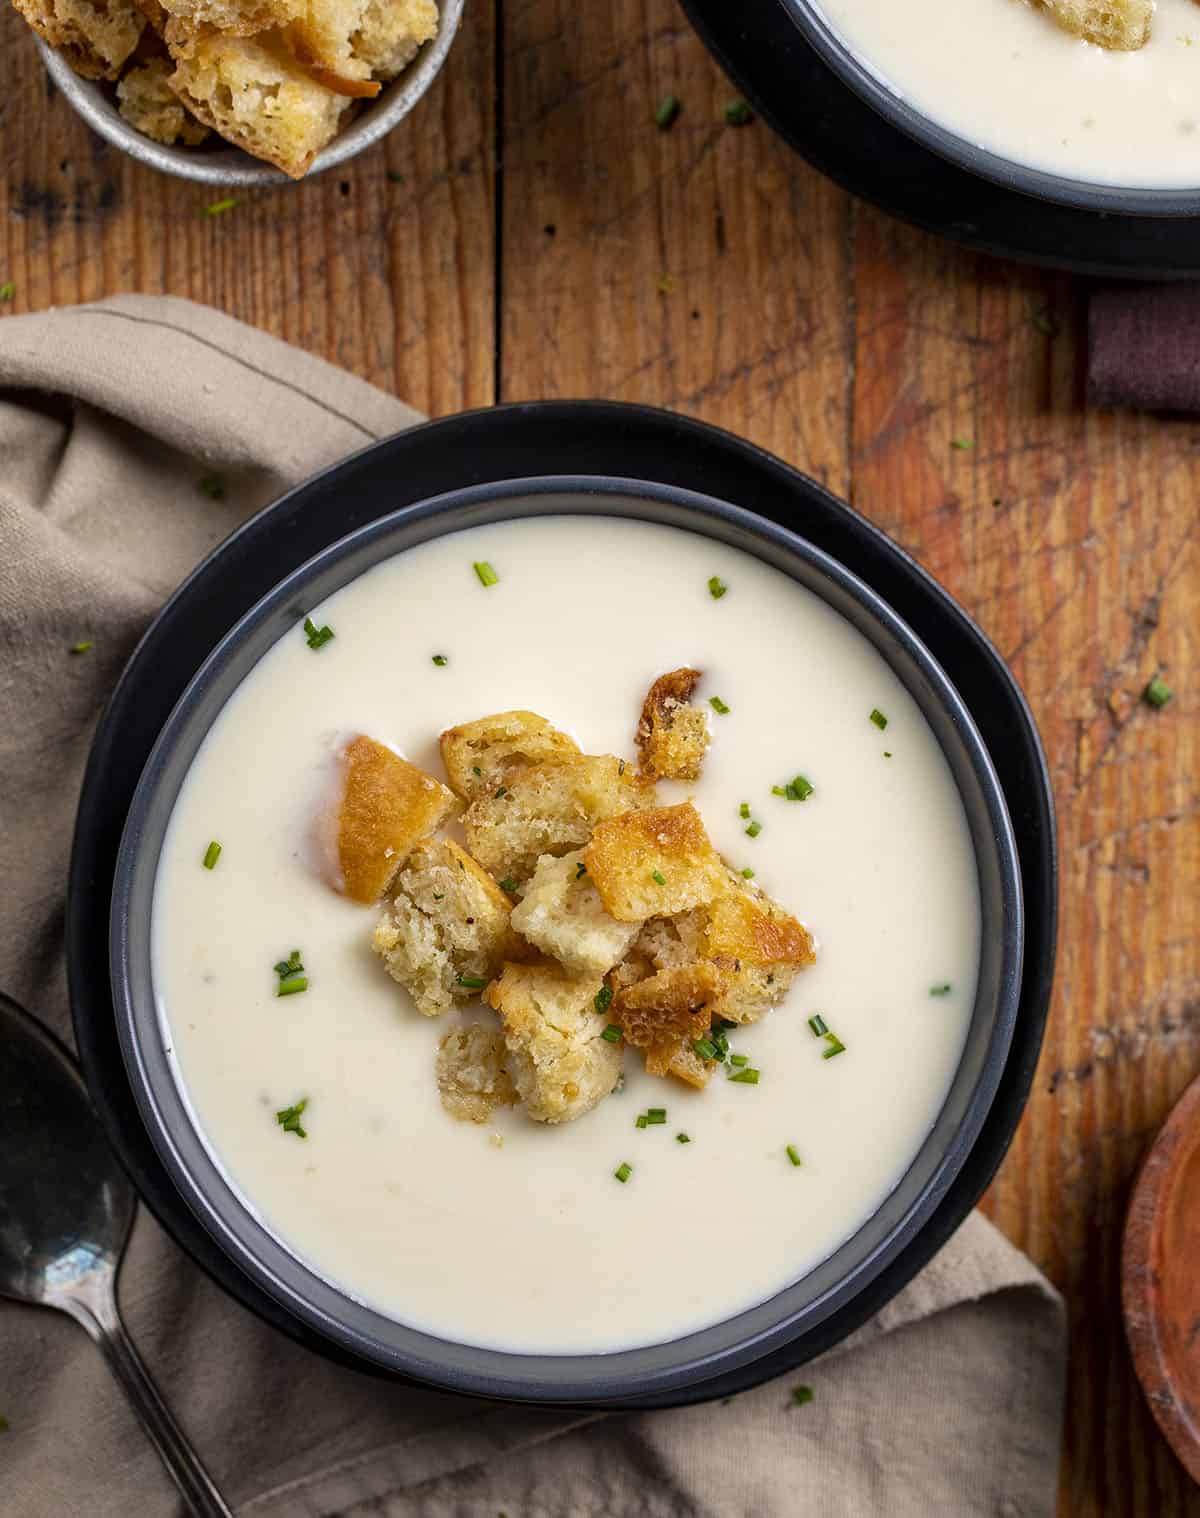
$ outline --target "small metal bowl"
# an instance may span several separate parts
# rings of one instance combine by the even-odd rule
[[[219,147],[165,146],[142,134],[120,115],[110,88],[78,76],[60,53],[37,38],[50,79],[92,130],[139,162],[186,180],[223,187],[275,186],[297,182],[278,169],[229,144]],[[441,18],[438,35],[423,47],[411,64],[353,119],[316,158],[305,179],[342,164],[381,139],[409,113],[431,85],[445,61],[461,21],[464,0],[440,0]]]

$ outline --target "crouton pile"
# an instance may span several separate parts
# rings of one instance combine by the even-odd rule
[[[443,732],[440,745],[448,786],[369,737],[357,736],[344,748],[337,828],[337,884],[353,900],[381,903],[371,946],[421,1014],[433,1018],[473,1003],[491,1013],[441,1040],[435,1074],[443,1107],[456,1118],[483,1124],[499,1106],[519,1104],[533,1121],[553,1124],[580,1118],[618,1086],[626,1047],[640,1055],[648,1073],[704,1088],[722,1057],[719,1029],[757,1020],[783,999],[796,975],[815,959],[813,941],[805,926],[720,858],[691,802],[661,805],[655,783],[664,777],[697,777],[710,737],[702,709],[688,704],[700,672],[683,669],[654,682],[636,732],[638,766],[612,755],[590,755],[537,713],[510,710]],[[453,821],[461,826],[466,848],[439,831]]]
[[[80,76],[114,83],[119,113],[142,133],[160,142],[197,145],[212,133],[300,179],[352,113],[358,100],[375,97],[382,84],[397,76],[438,32],[439,16],[436,0],[161,0],[12,0],[15,7],[44,41],[60,50]]]
[[[1034,0],[1035,5],[1046,10],[1059,26],[1084,40],[1107,50],[1134,51],[1141,49],[1149,40],[1156,0]]]

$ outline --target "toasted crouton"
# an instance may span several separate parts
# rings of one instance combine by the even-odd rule
[[[354,900],[370,904],[381,897],[417,842],[438,828],[456,804],[453,794],[439,781],[377,741],[359,734],[340,752],[341,792],[338,806],[336,848],[340,890]]]
[[[654,802],[653,788],[635,776],[630,766],[612,756],[573,755],[559,762],[503,771],[496,789],[473,799],[462,820],[472,854],[499,880],[525,881],[534,873],[539,857],[545,854],[560,856],[587,844],[598,821]]]
[[[281,34],[284,44],[298,63],[314,81],[337,93],[352,97],[372,96],[378,93],[381,85],[371,79],[369,65],[353,54],[351,39],[361,26],[367,0],[306,0],[297,19],[284,28]]]
[[[575,851],[559,858],[549,855],[541,856],[521,902],[512,915],[512,927],[538,949],[555,959],[574,975],[602,975],[620,960],[639,933],[640,924],[619,923],[607,913],[583,863],[582,851]]]
[[[167,83],[173,66],[165,58],[153,58],[124,73],[117,86],[118,108],[122,117],[145,135],[159,142],[170,144],[180,141],[188,145],[197,145],[208,137],[209,129],[190,115]]]
[[[636,734],[642,773],[650,777],[691,780],[699,779],[703,759],[710,740],[707,716],[703,709],[689,704],[691,696],[701,677],[701,671],[685,667],[659,677],[651,686],[644,702]]]
[[[620,1074],[621,1048],[602,1037],[608,1018],[597,1014],[594,1000],[604,984],[600,977],[573,979],[557,967],[506,964],[502,974],[487,990],[487,999],[500,1015],[505,1035],[508,1071],[529,1116],[535,1121],[553,1123],[573,1120],[585,1114],[614,1089]]]
[[[131,0],[13,0],[15,8],[44,41],[61,51],[76,73],[86,78],[114,80],[135,50],[145,24],[144,17]]]
[[[450,839],[428,839],[416,847],[398,876],[373,935],[372,946],[384,961],[389,974],[408,990],[419,1012],[426,1016],[439,1016],[457,1003],[477,997],[507,958],[516,958],[516,942],[509,926],[511,902],[474,860]]]
[[[212,29],[230,36],[251,36],[285,26],[305,15],[308,0],[161,0],[164,11],[192,30]]]
[[[608,912],[619,921],[631,922],[678,913],[710,901],[724,886],[725,873],[719,857],[708,838],[698,812],[690,803],[623,814],[597,824],[584,861]]]
[[[516,709],[484,717],[443,732],[440,740],[441,752],[451,788],[462,798],[469,801],[494,791],[501,783],[502,776],[520,767],[543,766],[576,756],[580,753],[576,743],[536,713]]]
[[[702,1089],[708,1085],[719,1065],[719,1061],[702,1059],[690,1044],[681,1044],[673,1054],[666,1073],[697,1089]]]
[[[367,0],[358,29],[351,38],[353,56],[365,63],[374,77],[386,81],[396,77],[413,59],[421,46],[437,35],[439,24],[438,5],[432,0]]]
[[[643,1051],[648,1074],[667,1075],[681,1050],[694,1050],[692,1045],[710,1029],[713,1015],[721,1013],[727,978],[726,973],[709,961],[667,970],[620,991],[614,997],[610,1015],[620,1028],[627,1043]]]
[[[1059,26],[1091,43],[1108,50],[1133,51],[1142,48],[1149,39],[1155,5],[1153,0],[1040,0]]]
[[[516,1104],[518,1098],[504,1065],[506,1049],[500,1026],[488,1027],[476,1023],[447,1035],[440,1043],[436,1061],[436,1078],[443,1108],[456,1119],[481,1124],[488,1121],[497,1107]]]
[[[771,1007],[782,1001],[799,971],[816,960],[813,938],[802,924],[771,899],[767,893],[727,871],[727,889],[707,907],[703,941],[704,954],[730,973],[731,979],[721,1014],[738,1023],[755,1022]]]
[[[316,156],[333,139],[351,99],[316,82],[282,49],[259,40],[191,30],[174,19],[167,24],[166,35],[176,67],[169,84],[194,117],[251,154],[271,162],[293,178],[302,178]]]

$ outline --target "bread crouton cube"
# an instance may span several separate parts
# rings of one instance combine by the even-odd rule
[[[135,50],[145,24],[144,17],[131,0],[13,0],[14,6],[34,31],[48,44],[60,50],[77,74],[85,78],[115,80]]]
[[[283,27],[305,16],[308,0],[161,0],[163,10],[194,32],[209,28],[233,37],[246,37]]]
[[[439,1016],[456,1004],[478,997],[506,959],[515,957],[516,942],[509,925],[511,902],[474,860],[451,839],[428,839],[413,849],[407,863],[399,872],[371,940],[373,948],[382,957],[389,974],[409,992],[419,1012],[426,1016]]]
[[[499,1026],[486,1027],[478,1022],[447,1035],[440,1043],[436,1060],[436,1078],[442,1106],[454,1118],[479,1124],[487,1122],[497,1107],[516,1104],[518,1098],[504,1064],[506,1052],[503,1034]]]
[[[666,1073],[697,1089],[704,1089],[712,1078],[719,1065],[719,1060],[703,1060],[690,1044],[681,1044],[673,1053]]]
[[[641,772],[650,777],[683,780],[698,780],[710,737],[707,715],[702,708],[688,704],[701,675],[700,670],[684,667],[660,676],[651,686],[644,701],[636,736]]]
[[[672,917],[653,918],[645,923],[635,943],[635,950],[646,957],[652,965],[650,973],[691,964],[705,957],[704,935],[708,920],[706,908],[696,908]]]
[[[559,857],[543,855],[512,917],[512,927],[534,946],[558,961],[574,975],[603,975],[623,957],[640,931],[640,924],[619,923],[608,914],[586,870],[581,850]]]
[[[634,922],[657,916],[669,916],[709,902],[723,888],[725,873],[720,858],[709,840],[698,812],[689,802],[675,806],[651,808],[619,815],[598,823],[584,857],[589,872],[609,914],[619,921]]]
[[[368,67],[373,77],[386,81],[395,78],[413,59],[421,46],[435,38],[439,27],[439,10],[434,0],[367,0],[358,29],[351,37],[352,53]]]
[[[349,741],[339,755],[340,791],[336,814],[336,860],[339,889],[350,898],[368,904],[379,900],[417,843],[439,827],[457,803],[452,793],[438,780],[372,738],[360,734]]]
[[[501,976],[488,987],[487,1000],[502,1017],[509,1074],[530,1118],[538,1122],[557,1123],[579,1119],[615,1088],[621,1071],[621,1047],[602,1038],[608,1017],[596,1013],[595,999],[604,984],[600,977],[576,979],[556,967],[506,964]]]
[[[725,972],[710,962],[703,962],[663,971],[616,993],[611,1006],[611,1018],[621,1029],[626,1042],[644,1052],[647,1072],[653,1075],[667,1075],[681,1050],[694,1050],[694,1043],[708,1032],[714,1015],[721,1015],[727,980]]]
[[[441,752],[451,788],[463,799],[469,801],[492,792],[501,784],[504,775],[522,767],[550,764],[579,755],[578,745],[535,712],[515,710],[491,715],[444,731],[440,740]]]
[[[653,788],[636,777],[631,766],[612,756],[574,755],[559,762],[503,771],[496,788],[473,799],[462,820],[471,852],[498,880],[528,881],[542,855],[560,856],[586,845],[598,821],[654,802]]]
[[[352,97],[372,96],[378,93],[381,85],[371,79],[369,66],[353,53],[351,39],[360,26],[367,0],[306,0],[298,17],[283,29],[281,35],[284,44],[296,61],[314,81],[337,93]]]
[[[1142,48],[1149,39],[1155,6],[1154,0],[1040,0],[1059,26],[1091,43],[1108,50],[1133,51]]]
[[[815,946],[810,932],[765,892],[728,871],[726,890],[708,905],[702,942],[705,955],[731,975],[721,1015],[735,1022],[746,1023],[757,1021],[768,1009],[782,1001],[799,971],[816,961]]]
[[[173,66],[166,58],[154,58],[125,72],[117,86],[118,108],[121,116],[143,134],[161,143],[170,144],[181,142],[187,145],[197,145],[208,137],[209,129],[189,114],[168,83]]]
[[[305,174],[319,152],[334,138],[351,98],[319,84],[281,48],[269,47],[257,38],[243,38],[204,31],[193,32],[174,19],[167,24],[166,35],[176,67],[169,83],[189,112],[228,141],[273,164],[296,180]],[[265,33],[269,42],[276,34]]]

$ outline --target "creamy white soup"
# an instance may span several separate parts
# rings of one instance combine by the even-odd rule
[[[1157,0],[1150,40],[1136,52],[1109,51],[1084,42],[1059,27],[1046,12],[1020,0],[907,0],[905,4],[880,4],[878,0],[817,0],[817,7],[857,57],[901,98],[942,126],[978,146],[1039,169],[1100,184],[1175,188],[1200,186],[1200,11],[1195,0]]]
[[[300,628],[278,641],[244,681],[208,733],[174,809],[159,868],[153,907],[153,970],[160,1015],[188,1106],[211,1153],[247,1207],[304,1262],[354,1297],[410,1325],[458,1341],[523,1352],[611,1351],[672,1338],[760,1302],[811,1270],[864,1222],[901,1178],[937,1117],[962,1052],[977,981],[980,929],[977,873],[963,808],[944,757],[913,700],[868,642],[820,599],[753,557],[681,530],[616,519],[555,516],[469,530],[408,551],[373,569],[310,612],[336,636],[314,652]],[[481,1005],[440,1018],[422,1018],[368,946],[376,912],[337,896],[312,868],[305,843],[313,800],[345,735],[364,731],[440,776],[439,731],[490,712],[528,707],[570,733],[586,751],[630,756],[641,699],[656,675],[688,663],[705,672],[697,700],[721,699],[701,780],[659,786],[665,803],[693,796],[717,848],[811,929],[819,951],[779,1008],[729,1038],[762,1074],[756,1087],[717,1075],[703,1092],[647,1075],[633,1050],[624,1051],[625,1086],[578,1121],[547,1127],[508,1107],[485,1125],[456,1121],[441,1108],[433,1074],[437,1045],[451,1026],[494,1016]],[[310,986],[280,998],[274,964],[300,947]],[[815,789],[801,804],[771,794],[801,770]],[[304,1139],[281,1128],[275,1113],[304,1099]],[[833,1058],[806,1021],[818,1013],[845,1047]],[[638,1130],[635,1117],[652,1105],[667,1108],[667,1123]],[[500,578],[485,589],[471,567],[486,559]],[[211,841],[222,844],[215,868],[201,864]],[[709,593],[712,575],[729,587],[718,600]],[[762,827],[749,837],[742,802]]]

